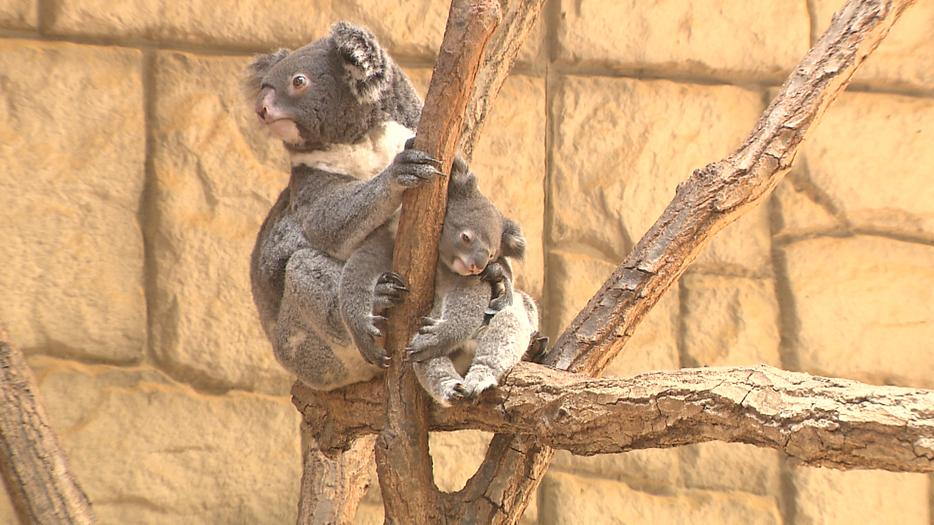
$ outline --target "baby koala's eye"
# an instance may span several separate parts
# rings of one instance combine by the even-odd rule
[[[468,232],[462,232],[460,236],[461,239],[464,244],[471,244],[472,240],[473,240],[472,235]]]
[[[292,84],[293,88],[297,89],[301,89],[307,86],[308,82],[307,78],[303,75],[295,75],[292,79]]]

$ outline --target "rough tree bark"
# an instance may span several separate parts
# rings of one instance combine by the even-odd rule
[[[418,320],[430,312],[434,297],[434,280],[438,257],[438,247],[447,199],[447,177],[439,177],[430,183],[405,191],[393,257],[393,271],[402,277],[410,291],[402,304],[390,310],[386,345],[392,360],[386,375],[386,424],[376,440],[376,461],[387,524],[441,524],[440,493],[435,485],[428,442],[427,412],[431,401],[419,384],[410,363],[405,361],[406,349],[418,326]],[[450,173],[464,120],[464,116],[486,46],[500,20],[499,3],[495,0],[454,0],[451,5],[444,37],[435,66],[413,146],[439,161],[441,172]]]
[[[693,261],[718,231],[766,198],[790,167],[799,146],[833,100],[845,89],[856,69],[883,39],[895,21],[915,0],[851,0],[834,18],[831,26],[790,76],[742,146],[733,154],[696,172],[678,187],[675,199],[623,263],[558,340],[545,362],[554,367],[598,377],[627,341],[640,321]],[[441,500],[448,520],[490,523],[515,523],[525,509],[553,455],[553,449],[535,437],[551,435],[541,419],[533,430],[507,425],[499,431],[530,434],[496,434],[482,466],[461,492],[445,495]],[[796,412],[782,430],[788,435],[781,449],[791,453],[802,441],[828,445],[840,422],[810,428],[813,440],[792,432],[809,414]],[[926,424],[920,424],[907,464],[915,465],[931,458],[931,438]],[[804,463],[815,461],[838,467],[862,466],[856,461],[817,454],[814,458],[796,456]],[[683,441],[659,442],[648,446],[673,446],[716,439],[730,440],[729,436],[703,434],[683,436]],[[305,401],[303,390],[299,384],[294,391],[296,403],[309,423],[322,414]],[[655,396],[672,400],[675,393],[685,391],[685,385],[673,383]],[[885,450],[885,442],[868,444],[882,456],[898,456],[904,449]],[[691,403],[677,403],[664,409],[685,411],[671,416],[687,417]],[[521,365],[506,382],[507,390],[525,371],[529,365]],[[902,468],[897,460],[885,466],[877,462],[866,463],[867,468]],[[479,428],[479,421],[473,420],[449,428]],[[793,396],[776,383],[768,387],[783,396]],[[537,402],[547,404],[548,387],[543,389]],[[763,437],[748,439],[755,444],[770,446]],[[921,410],[913,415],[922,420],[931,414]],[[684,372],[674,372],[673,377],[685,379]],[[819,415],[818,421],[830,421],[825,415]],[[864,438],[873,432],[859,431]],[[638,417],[634,413],[615,417]],[[835,381],[816,377],[817,382]],[[922,398],[930,393],[916,392]],[[599,382],[589,385],[598,389]]]
[[[65,456],[60,447],[41,398],[35,377],[23,354],[10,340],[1,322],[0,324],[0,474],[11,497],[16,514],[23,524],[47,525],[62,524],[92,524],[97,522],[89,501],[71,473]]]
[[[358,446],[342,451],[328,450],[327,456],[312,444],[304,454],[303,478],[299,504],[299,523],[342,523],[346,516],[353,516],[365,491],[369,477],[368,462],[373,453],[365,447]],[[492,103],[515,62],[519,49],[530,33],[541,10],[544,0],[512,0],[501,3],[502,21],[494,33],[488,46],[475,83],[476,87],[469,103],[464,120],[461,137],[458,147],[464,156],[469,159]],[[332,487],[344,487],[358,484],[361,490],[332,490]],[[319,508],[319,503],[325,501],[327,505]],[[300,383],[296,383],[296,388],[301,388]],[[366,480],[362,485],[359,480]]]
[[[934,472],[934,391],[868,385],[849,380],[821,378],[766,366],[705,368],[645,373],[629,378],[597,379],[524,362],[512,371],[500,390],[483,395],[476,407],[433,408],[429,415],[430,431],[443,431],[470,428],[493,432],[533,435],[543,445],[582,455],[618,453],[639,449],[666,448],[714,440],[750,444],[783,451],[795,466],[876,469],[904,472]],[[313,414],[321,424],[310,430],[323,447],[343,448],[361,436],[378,433],[386,422],[382,404],[372,402],[383,388],[380,382],[367,382],[339,394],[309,395],[304,410],[306,417]]]

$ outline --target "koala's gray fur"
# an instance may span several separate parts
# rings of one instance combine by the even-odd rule
[[[249,67],[243,84],[261,122],[284,143],[291,156],[292,170],[288,187],[283,191],[262,225],[251,258],[251,279],[253,295],[263,327],[279,362],[310,387],[326,390],[369,379],[381,369],[363,359],[341,319],[337,293],[345,260],[370,236],[391,236],[404,190],[438,174],[425,153],[403,149],[404,140],[413,135],[423,106],[410,82],[368,30],[341,21],[331,27],[330,35],[293,52],[283,49],[273,54],[257,56]]]
[[[525,240],[518,226],[504,215],[479,190],[475,176],[459,158],[454,164],[449,185],[448,204],[439,246],[439,262],[436,270],[434,307],[411,342],[407,353],[424,388],[443,405],[464,397],[471,397],[496,384],[522,357],[538,327],[538,312],[533,300],[525,293],[512,294],[510,258],[522,258],[525,250]],[[341,285],[342,314],[358,345],[380,348],[374,338],[380,335],[381,312],[401,298],[401,279],[381,272],[390,268],[393,244],[377,237],[363,245],[347,263]],[[506,281],[505,302],[485,327],[491,295],[491,287],[481,274],[488,266],[499,265]],[[458,369],[455,362],[465,365]]]
[[[474,397],[483,391],[498,384],[504,375],[522,359],[538,329],[538,310],[532,298],[520,290],[513,294],[510,258],[521,259],[525,252],[525,240],[518,226],[499,211],[480,191],[474,174],[456,163],[449,182],[448,205],[440,241],[434,307],[419,332],[412,339],[408,353],[420,382],[433,398],[444,405],[460,399]],[[505,276],[504,303],[487,324],[490,287],[479,271],[489,272],[495,264]]]

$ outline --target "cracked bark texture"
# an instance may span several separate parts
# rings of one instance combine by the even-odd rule
[[[441,522],[440,493],[435,485],[429,451],[427,413],[431,401],[418,382],[411,364],[406,361],[406,349],[418,326],[418,320],[429,314],[434,298],[434,279],[438,262],[438,247],[447,201],[447,177],[436,177],[432,182],[405,191],[393,255],[392,270],[401,276],[410,290],[402,304],[390,309],[386,347],[392,361],[385,375],[386,423],[376,441],[376,462],[387,523],[412,524],[433,524]],[[501,18],[497,0],[454,0],[451,5],[447,23],[416,134],[414,147],[439,160],[441,172],[450,173],[468,105],[487,44]]]
[[[850,380],[826,378],[759,365],[750,367],[685,369],[644,373],[630,378],[596,379],[525,362],[512,371],[500,389],[484,394],[476,407],[434,408],[430,414],[430,430],[439,431],[473,428],[491,432],[532,435],[542,445],[582,455],[619,453],[639,449],[666,448],[711,441],[743,443],[779,450],[788,455],[793,466],[816,466],[843,469],[878,469],[902,472],[934,472],[934,391],[869,385]],[[382,385],[371,381],[341,395],[316,396],[310,391],[295,390],[296,397],[308,400],[302,408],[305,414],[315,414],[321,424],[310,430],[324,447],[343,447],[355,436],[377,433],[381,427],[381,404],[372,402]]]

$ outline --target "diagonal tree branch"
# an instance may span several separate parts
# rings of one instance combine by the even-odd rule
[[[506,434],[524,434],[544,445],[582,455],[617,453],[640,449],[675,447],[714,440],[752,444],[785,452],[797,466],[819,466],[846,469],[880,469],[903,472],[934,472],[934,391],[870,385],[848,380],[823,378],[766,366],[706,368],[651,372],[628,378],[595,379],[524,362],[514,369],[498,392],[484,395],[477,407],[434,408],[430,414],[431,430],[458,430],[470,428]],[[309,397],[312,404],[302,407],[305,413],[322,414],[321,426],[311,430],[324,446],[343,446],[355,437],[379,432],[384,420],[378,405],[371,402],[381,385],[371,381],[341,395]]]
[[[724,159],[710,164],[679,185],[674,199],[632,252],[569,326],[550,353],[548,362],[558,368],[596,375],[616,356],[639,322],[706,246],[715,234],[766,198],[790,168],[799,147],[830,105],[846,87],[858,67],[878,45],[901,14],[915,0],[851,0],[834,16],[831,26],[795,69],[738,150]]]
[[[829,106],[846,87],[858,67],[879,44],[900,16],[916,0],[850,0],[834,17],[830,27],[798,65],[739,150],[722,161],[708,165],[679,186],[676,197],[627,258],[558,339],[546,362],[561,369],[599,376],[621,349],[639,323],[709,242],[713,235],[766,198],[790,167],[798,148]],[[548,447],[540,448],[518,438],[502,446],[503,461],[519,463],[521,472],[535,472],[547,468],[553,453]],[[534,492],[540,482],[539,478],[526,477],[514,480],[502,497],[509,499]],[[525,506],[498,514],[489,523],[516,523]]]
[[[23,524],[94,524],[97,520],[89,501],[70,471],[67,460],[59,444],[42,400],[35,377],[23,354],[10,340],[1,322],[0,324],[0,474],[11,497],[16,514]]]

